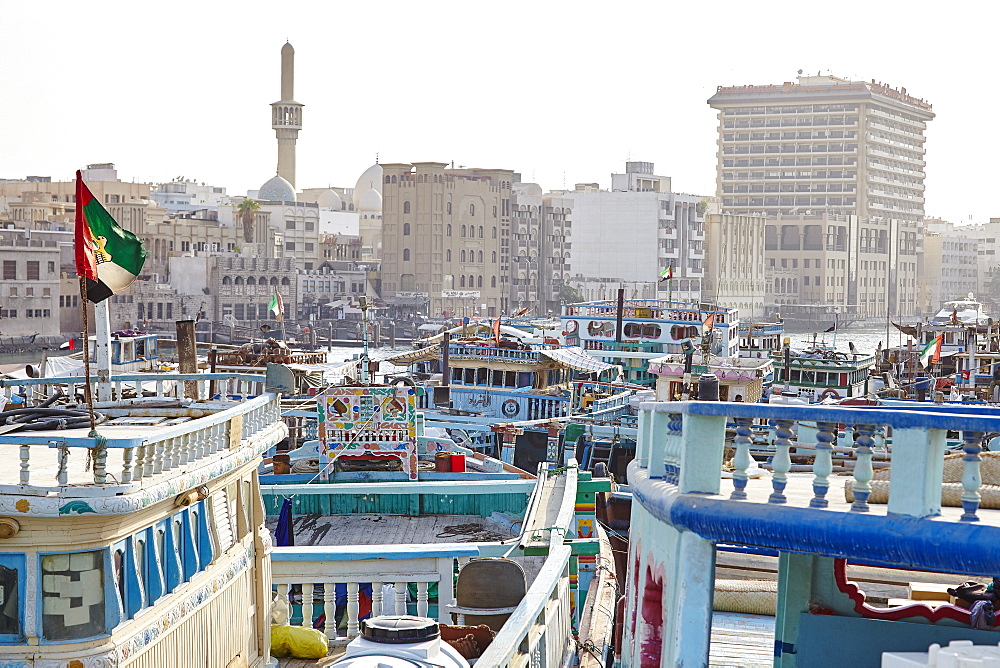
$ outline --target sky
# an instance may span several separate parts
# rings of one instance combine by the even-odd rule
[[[1000,213],[995,201],[997,134],[990,131],[1000,105],[1000,88],[983,73],[995,63],[990,4],[910,2],[625,2],[498,2],[255,2],[20,2],[0,0],[0,179],[42,175],[65,181],[87,163],[115,162],[121,179],[161,183],[180,175],[243,195],[275,174],[277,152],[269,105],[280,98],[280,49],[287,38],[295,48],[295,99],[306,106],[297,146],[297,188],[354,185],[361,172],[374,162],[453,161],[458,166],[514,169],[549,191],[592,181],[606,187],[628,159],[654,162],[656,174],[672,177],[675,192],[715,195],[717,117],[706,102],[719,85],[772,84],[793,81],[797,71],[884,82],[932,103],[936,117],[927,128],[926,215],[957,223],[984,222]]]

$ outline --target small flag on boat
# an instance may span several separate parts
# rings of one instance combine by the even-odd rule
[[[82,173],[78,170],[76,174],[75,258],[78,277],[86,279],[88,301],[98,303],[127,288],[136,278],[142,269],[146,254],[141,242],[136,236],[119,226],[108,212],[83,182]]]
[[[707,316],[703,324],[703,333],[707,333],[713,330],[716,314],[713,312]]]
[[[669,266],[660,272],[660,280],[671,280],[673,277],[673,265],[672,262]]]
[[[497,317],[493,324],[493,331],[496,344],[499,343],[501,338],[501,322],[502,315]]]
[[[279,322],[283,322],[284,309],[281,295],[277,292],[275,292],[272,297],[269,303],[268,310],[275,313],[276,320]]]
[[[938,336],[924,347],[919,356],[920,363],[925,369],[928,365],[928,363],[936,363],[940,361],[940,355],[942,343],[942,336]]]
[[[526,307],[516,312],[513,317],[519,317],[523,316],[529,311],[530,307]]]

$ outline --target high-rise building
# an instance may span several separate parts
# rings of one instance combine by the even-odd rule
[[[498,169],[448,169],[446,163],[418,162],[410,164],[382,164],[382,296],[390,305],[407,306],[433,315],[444,313],[461,316],[497,316],[502,311],[510,313],[509,302],[510,230],[513,171]]]
[[[531,315],[560,314],[562,290],[569,277],[570,265],[571,202],[558,194],[544,193],[538,184],[514,182],[510,248],[511,264],[510,287],[510,302],[512,311],[518,312],[526,308]]]
[[[845,228],[856,233],[844,239],[830,238],[830,226],[819,220],[822,240],[809,243],[842,248],[847,255],[842,274],[834,278],[833,290],[821,290],[822,294],[843,292],[843,300],[834,299],[845,311],[864,316],[911,315],[915,313],[916,260],[912,257],[919,247],[924,213],[924,131],[934,115],[929,102],[881,83],[843,80],[835,76],[798,76],[798,82],[777,85],[721,87],[707,103],[719,112],[717,187],[723,213],[773,218],[803,216],[835,221],[856,215],[859,222]],[[861,302],[861,269],[875,265],[885,283],[881,302]],[[786,224],[767,233],[781,235],[773,250],[802,250],[802,243],[793,243],[807,232]],[[805,296],[798,293],[784,297],[785,303],[800,303]],[[804,287],[803,275],[793,283]]]
[[[945,301],[965,298],[970,293],[976,294],[979,287],[978,271],[980,243],[975,230],[970,227],[959,227],[949,222],[937,219],[927,219],[926,225],[918,286],[918,307],[923,314],[933,315],[939,311]]]
[[[298,133],[302,128],[302,104],[294,101],[294,49],[287,41],[281,50],[281,99],[271,104],[272,110],[272,126],[276,133],[278,148],[277,174],[295,188],[296,170],[295,152]]]

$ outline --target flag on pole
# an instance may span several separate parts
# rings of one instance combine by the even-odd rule
[[[942,343],[942,336],[938,336],[924,347],[919,356],[920,363],[925,369],[928,365],[928,363],[936,363],[940,361],[940,355]]]
[[[703,324],[703,333],[707,333],[713,330],[716,314],[713,312],[707,316]]]
[[[513,317],[519,317],[523,316],[529,311],[530,307],[526,307],[522,309],[515,313]]]
[[[494,336],[496,343],[499,343],[501,338],[501,320],[502,315],[497,317],[493,324],[493,330]]]
[[[272,297],[268,306],[268,310],[275,313],[276,320],[279,322],[283,322],[284,311],[283,302],[281,296],[278,292],[275,292]]]
[[[673,277],[673,265],[672,262],[669,266],[660,272],[660,280],[671,280]]]
[[[75,257],[78,276],[87,280],[87,300],[97,303],[127,288],[136,278],[142,269],[146,254],[141,242],[136,236],[119,226],[83,182],[81,172],[77,170],[76,194]]]

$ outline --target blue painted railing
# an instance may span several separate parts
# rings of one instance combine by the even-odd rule
[[[707,660],[714,574],[703,565],[714,563],[714,544],[730,543],[825,558],[851,558],[903,568],[975,575],[995,572],[1000,528],[981,521],[981,456],[985,434],[1000,432],[1000,408],[910,404],[906,408],[844,407],[713,402],[649,402],[640,405],[637,453],[628,474],[634,501],[630,534],[638,538],[627,581],[638,584],[629,594],[626,613],[625,632],[622,665],[638,665],[653,655],[663,665],[697,664]],[[774,429],[772,472],[769,481],[749,481],[753,427],[760,420],[768,420]],[[947,433],[961,433],[961,483],[949,483],[960,497],[962,509],[941,511]],[[831,478],[833,449],[843,424],[857,435],[853,445],[855,463],[852,478]],[[876,434],[880,429],[891,435],[889,476],[875,479],[872,460]],[[732,481],[721,479],[727,424],[735,426]],[[806,473],[792,473],[791,449],[814,454]],[[643,600],[662,590],[663,615],[651,617]],[[641,617],[656,629],[630,622]]]

